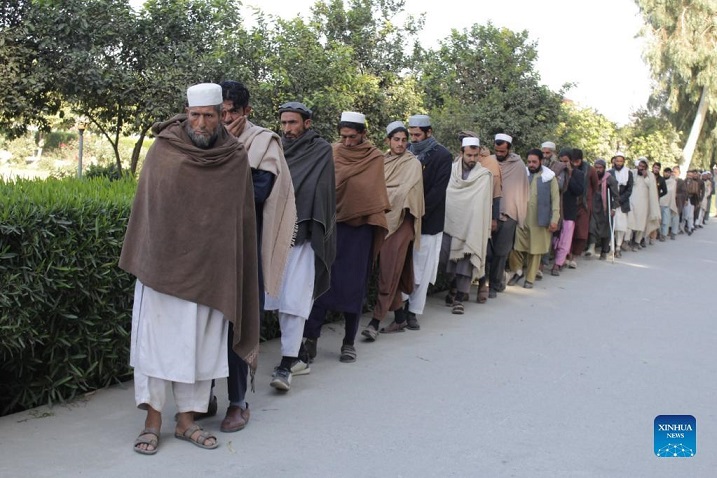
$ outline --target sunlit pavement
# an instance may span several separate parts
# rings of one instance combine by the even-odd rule
[[[282,395],[269,387],[271,370],[280,360],[277,339],[263,346],[254,394],[248,394],[252,415],[247,429],[230,435],[217,432],[227,402],[223,383],[219,386],[219,415],[201,423],[219,436],[220,448],[206,451],[173,437],[173,408],[166,410],[158,454],[144,457],[132,451],[132,444],[143,423],[143,413],[134,407],[132,384],[100,391],[72,404],[38,409],[0,418],[0,477],[111,477],[144,476],[293,477],[712,477],[717,469],[717,318],[713,311],[717,261],[717,220],[693,234],[625,254],[617,263],[580,259],[577,270],[566,270],[558,277],[547,276],[530,291],[516,285],[485,304],[467,303],[465,316],[452,315],[441,294],[431,297],[419,331],[380,336],[376,343],[357,342],[358,360],[355,364],[338,363],[338,354],[343,331],[340,324],[325,326],[311,375],[294,377],[291,391]],[[693,458],[657,458],[653,451],[653,421],[657,415],[684,414],[696,417],[697,453]]]

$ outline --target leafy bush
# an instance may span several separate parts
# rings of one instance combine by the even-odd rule
[[[74,132],[64,131],[53,131],[44,135],[43,134],[44,144],[44,150],[47,151],[53,151],[51,150],[60,149],[61,145],[68,144],[72,142],[77,140],[78,133]]]
[[[69,179],[64,180],[0,182],[0,384],[0,414],[6,414],[48,403],[67,400],[78,394],[132,377],[128,364],[133,278],[117,266],[135,185],[133,181],[110,181],[103,179],[81,181]]]
[[[101,175],[93,179],[80,180],[69,178],[63,180],[0,182],[0,384],[0,416],[42,405],[65,401],[79,394],[132,378],[129,361],[131,318],[134,278],[117,266],[136,185],[132,179],[113,180]],[[270,340],[281,335],[276,313],[266,312],[262,321],[261,340]],[[373,307],[376,299],[376,273],[370,280],[366,309]],[[439,288],[445,287],[445,276],[439,274]],[[333,321],[342,317],[332,312],[326,320]]]

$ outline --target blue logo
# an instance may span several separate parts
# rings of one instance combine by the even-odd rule
[[[654,423],[654,452],[659,457],[693,457],[696,453],[696,421],[694,417],[690,415],[660,415],[655,418]]]

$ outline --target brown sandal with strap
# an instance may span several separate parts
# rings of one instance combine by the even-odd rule
[[[195,424],[186,429],[183,433],[175,432],[175,437],[181,440],[188,441],[201,448],[208,449],[216,449],[219,445],[217,437],[206,431],[200,426]],[[206,445],[206,440],[214,439],[214,445]],[[196,438],[192,438],[197,431],[201,432]]]

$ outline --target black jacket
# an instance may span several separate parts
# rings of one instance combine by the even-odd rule
[[[584,174],[580,169],[574,168],[572,170],[568,186],[562,197],[563,205],[563,220],[575,221],[577,216],[578,204],[579,199],[582,198],[585,187]]]
[[[451,153],[443,146],[439,144],[431,151],[427,155],[423,164],[423,182],[425,205],[425,213],[422,219],[421,234],[433,235],[442,232],[444,228],[446,191],[451,173],[453,159]]]
[[[623,213],[628,213],[630,210],[630,198],[632,193],[633,185],[634,181],[632,171],[628,170],[628,181],[626,185],[618,185],[619,197],[618,201],[620,208]],[[614,168],[608,170],[612,176],[616,178],[616,172]]]

